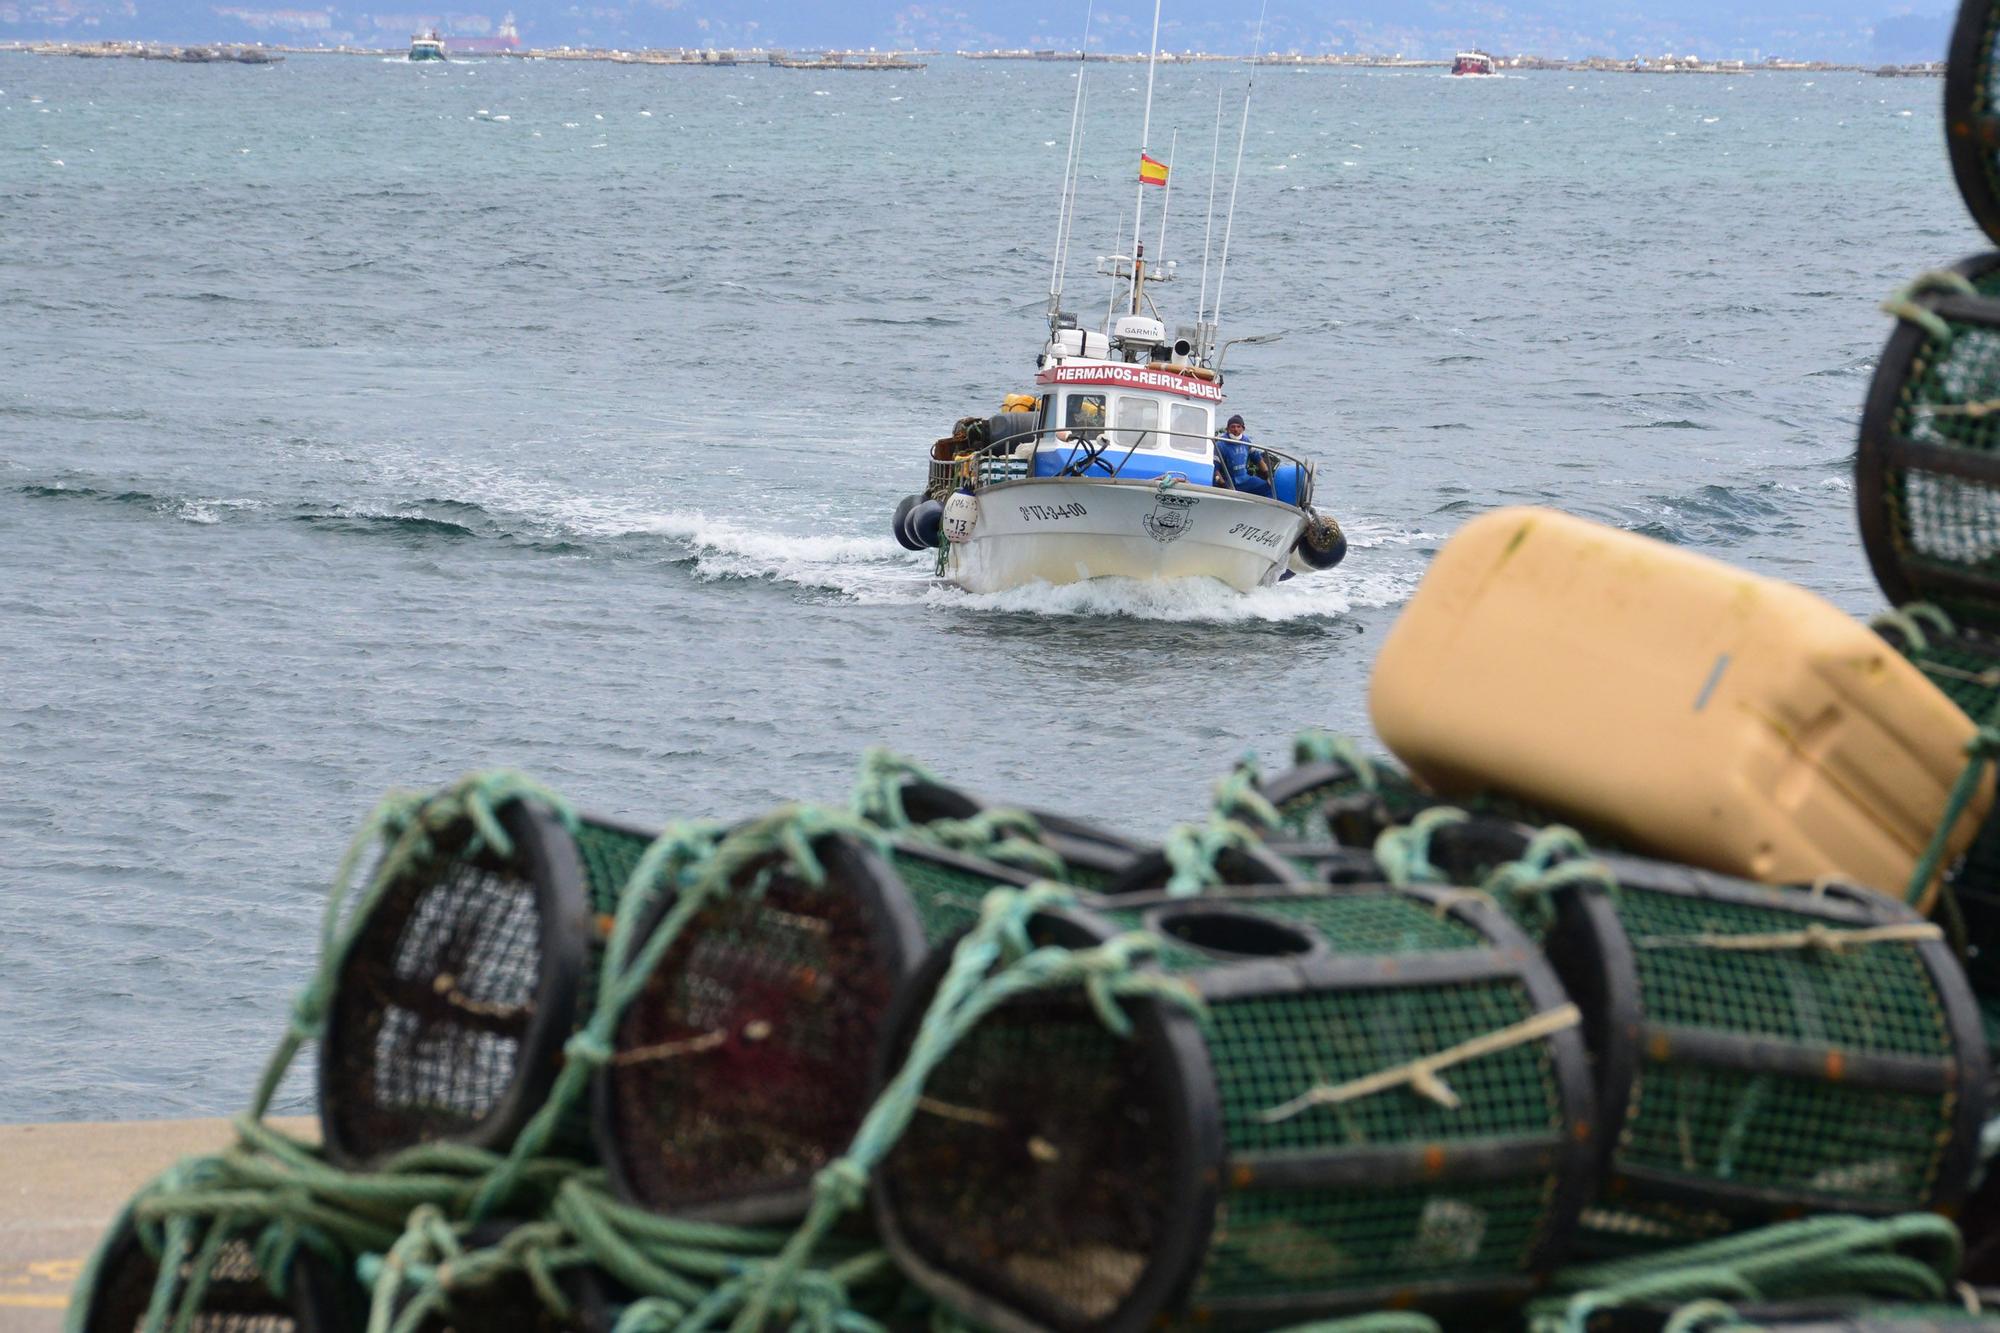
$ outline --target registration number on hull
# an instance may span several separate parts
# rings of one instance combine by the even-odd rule
[[[1087,511],[1084,505],[1078,501],[1059,505],[1042,505],[1034,504],[1017,506],[1023,521],[1036,522],[1046,522],[1087,516]]]
[[[1229,529],[1229,535],[1240,539],[1245,542],[1274,549],[1280,546],[1283,540],[1283,532],[1267,529],[1247,523],[1237,523]]]

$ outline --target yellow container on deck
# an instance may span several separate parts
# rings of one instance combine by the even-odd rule
[[[1653,540],[1549,510],[1514,507],[1469,522],[1443,549],[1383,645],[1371,679],[1370,712],[1380,737],[1419,779],[1443,796],[1501,791],[1607,832],[1655,855],[1767,882],[1788,884],[1836,875],[1900,898],[1940,820],[1976,728],[1943,693],[1871,631],[1820,598],[1796,586],[1753,575]],[[1952,836],[1945,865],[1970,842],[1993,801],[1990,774]]]

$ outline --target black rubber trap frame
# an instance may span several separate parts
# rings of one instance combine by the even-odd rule
[[[1204,1016],[1149,998],[1124,1005],[1136,1028],[1124,1039],[1108,1031],[1082,994],[1054,993],[1010,1003],[988,1016],[935,1071],[910,1128],[875,1176],[876,1221],[906,1275],[984,1329],[1131,1330],[1178,1325],[1263,1330],[1326,1314],[1406,1306],[1480,1309],[1526,1297],[1561,1254],[1592,1183],[1594,1113],[1584,1044],[1553,974],[1517,928],[1476,896],[1374,887],[1350,890],[1236,889],[1201,898],[1142,897],[1045,913],[1030,927],[1035,943],[1083,947],[1144,927],[1164,940],[1154,967],[1191,983],[1206,1003]],[[1547,1015],[1557,1026],[1440,1070],[1455,1109],[1398,1084],[1309,1106],[1310,1094],[1373,1077]],[[907,992],[885,1050],[885,1078],[912,1039],[949,957],[940,949]]]
[[[245,1240],[224,1243],[210,1269],[208,1286],[192,1325],[192,1333],[352,1333],[366,1322],[366,1294],[342,1268],[303,1245],[296,1252],[281,1297],[272,1290]],[[91,1288],[73,1293],[72,1326],[90,1333],[132,1333],[143,1326],[159,1275],[159,1260],[147,1250],[129,1217],[121,1220],[108,1239]],[[180,1297],[193,1273],[184,1262],[168,1320],[169,1328],[180,1309]]]
[[[404,865],[376,902],[338,971],[319,1063],[319,1110],[328,1155],[344,1165],[369,1165],[416,1143],[450,1141],[503,1151],[543,1102],[559,1068],[563,1043],[588,1011],[603,934],[627,878],[652,836],[605,821],[584,819],[573,833],[541,803],[516,798],[495,812],[513,845],[505,857],[483,845],[470,818],[434,834],[428,855]]]
[[[1967,628],[2000,628],[2000,298],[2000,255],[1988,253],[1962,262],[1951,270],[1972,284],[1970,294],[1935,285],[1907,297],[1908,307],[1923,319],[1902,318],[1881,354],[1864,409],[1855,472],[1858,513],[1864,544],[1877,581],[1894,605],[1933,602]]]
[[[598,1153],[621,1196],[656,1211],[713,1221],[749,1224],[797,1216],[809,1201],[812,1176],[847,1146],[871,1100],[870,1076],[879,1033],[897,988],[915,968],[925,948],[921,921],[893,871],[873,849],[847,834],[826,834],[812,844],[826,877],[813,885],[777,852],[744,867],[732,887],[694,915],[663,956],[616,1029],[614,1059],[595,1077],[593,1112]],[[640,932],[650,936],[674,907],[668,896]]]
[[[2000,36],[2000,5],[1991,0],[1962,0],[1949,48],[1944,93],[1944,118],[1950,159],[1959,190],[1976,223],[1995,242],[2000,244],[2000,97],[2000,65],[1996,65],[1996,38]]]
[[[1144,851],[1143,844],[1086,820],[1039,809],[1024,810],[1040,827],[1039,843],[1057,856],[1064,868],[1063,881],[1077,888],[1092,891],[1100,890]],[[963,820],[1006,807],[953,786],[920,778],[909,778],[898,789],[905,813],[912,824],[924,825],[943,820]]]

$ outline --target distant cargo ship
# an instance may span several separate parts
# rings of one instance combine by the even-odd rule
[[[1457,53],[1451,72],[1454,76],[1487,76],[1496,74],[1496,62],[1490,55],[1476,51]]]

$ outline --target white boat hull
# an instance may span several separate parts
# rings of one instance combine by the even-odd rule
[[[1301,509],[1267,498],[1190,484],[1161,487],[1157,482],[1049,478],[1003,482],[977,491],[978,513],[967,539],[949,543],[943,577],[973,594],[997,592],[1038,582],[1059,585],[1108,576],[1150,581],[1210,577],[1244,592],[1277,581],[1307,518]]]

